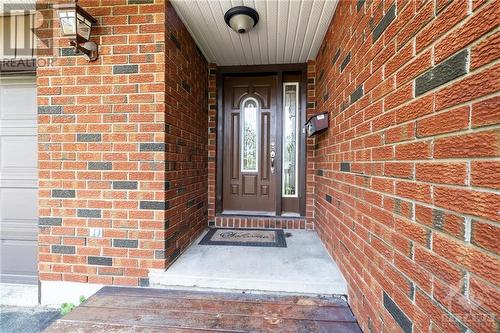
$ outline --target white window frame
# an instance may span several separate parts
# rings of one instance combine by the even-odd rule
[[[282,162],[282,197],[291,197],[295,198],[299,196],[299,170],[298,166],[299,160],[299,156],[300,124],[300,116],[299,91],[300,87],[299,82],[283,82],[283,111],[285,107],[285,94],[287,86],[296,86],[296,116],[295,114],[296,122],[296,138],[295,161],[295,194],[291,195],[289,194],[285,194],[285,170],[284,165],[285,161],[283,157]],[[282,132],[282,156],[285,157],[285,136]],[[282,124],[283,132],[285,128],[284,124],[285,120],[285,114],[283,114]]]
[[[240,168],[242,173],[258,173],[259,167],[259,145],[260,141],[259,138],[260,134],[259,123],[259,114],[260,107],[259,103],[257,99],[253,97],[246,97],[241,104],[241,128],[240,133],[241,138],[240,149],[240,162],[241,166]],[[256,105],[256,122],[257,120],[256,129],[256,160],[255,169],[244,169],[244,142],[245,142],[244,138],[245,110],[245,105],[249,100],[253,101]]]

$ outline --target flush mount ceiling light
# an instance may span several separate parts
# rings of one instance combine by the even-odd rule
[[[226,24],[232,28],[236,32],[241,34],[249,32],[259,21],[259,15],[255,9],[244,6],[237,6],[230,9],[225,13],[224,17]]]
[[[77,4],[73,3],[74,4],[57,4],[53,5],[53,8],[57,9],[60,25],[64,36],[71,36],[71,45],[75,47],[75,54],[78,50],[83,53],[85,58],[89,61],[95,61],[98,57],[98,48],[96,43],[90,41],[91,32],[92,26],[96,24],[97,20],[93,17]]]

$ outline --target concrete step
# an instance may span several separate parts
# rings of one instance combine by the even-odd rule
[[[314,231],[290,230],[291,236],[286,238],[287,248],[276,248],[233,246],[198,245],[199,239],[190,247],[166,270],[151,270],[149,276],[150,285],[154,287],[179,288],[197,288],[213,290],[223,290],[242,291],[332,295],[347,295],[347,284],[338,267],[329,255]]]

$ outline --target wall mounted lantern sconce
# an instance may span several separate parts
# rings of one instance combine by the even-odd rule
[[[98,57],[98,47],[96,43],[90,41],[91,31],[92,27],[97,23],[97,20],[76,3],[72,4],[54,4],[53,8],[58,10],[58,15],[61,28],[64,36],[71,37],[71,44],[75,49],[75,54],[79,51],[84,54],[84,57],[89,61],[95,61]]]

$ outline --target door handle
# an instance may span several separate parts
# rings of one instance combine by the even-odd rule
[[[274,148],[273,151],[272,149],[270,153],[271,161],[271,173],[274,174],[275,172],[275,153]]]

